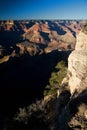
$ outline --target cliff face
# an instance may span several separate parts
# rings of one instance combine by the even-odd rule
[[[79,89],[81,92],[81,89],[84,89],[84,85],[83,88],[82,88],[81,84],[85,81],[87,80],[87,34],[85,34],[85,33],[81,31],[77,37],[77,40],[75,49],[71,54],[69,57],[68,62],[68,68],[70,75],[69,80],[69,84],[71,92],[72,93],[76,90],[74,89]]]
[[[57,103],[57,119],[56,126],[57,130],[69,130],[67,129],[76,130],[87,130],[87,32],[87,24],[86,24],[81,31],[77,36],[77,40],[75,49],[70,55],[68,59],[68,70],[66,78],[63,81],[61,87],[62,91],[60,91]],[[71,94],[70,98],[66,92],[70,93]],[[64,87],[66,88],[65,90],[63,89]],[[65,92],[66,94],[63,93]]]

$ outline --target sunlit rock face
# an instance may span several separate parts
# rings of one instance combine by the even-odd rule
[[[85,34],[85,33],[81,31],[79,34],[78,36],[77,34],[77,40],[75,50],[86,51],[87,51],[87,34]]]
[[[62,87],[62,91],[59,91],[59,94],[57,102],[57,122],[56,124],[57,130],[70,130],[68,129],[77,130],[87,130],[87,32],[87,25],[84,25],[81,31],[77,36],[76,41],[77,39],[75,49],[70,55],[68,59],[68,69],[67,76],[63,79],[61,87]],[[64,92],[64,87],[66,88],[65,91],[65,93],[67,89],[70,93],[70,95],[68,94],[65,95]],[[63,103],[67,102],[66,103],[66,104]]]
[[[77,36],[77,40],[75,49],[70,55],[68,59],[68,68],[70,76],[69,77],[69,84],[71,92],[72,93],[76,90],[74,89],[79,89],[80,92],[83,88],[84,90],[87,85],[86,82],[87,84],[86,79],[87,81],[87,35],[86,31],[87,31],[83,26],[84,30],[83,28],[82,30]],[[84,26],[87,27],[87,25]],[[84,84],[83,86],[81,85]]]

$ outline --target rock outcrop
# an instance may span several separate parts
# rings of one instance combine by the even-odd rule
[[[82,88],[81,86],[83,85],[81,85],[86,79],[87,81],[87,34],[85,34],[82,30],[77,37],[77,40],[75,49],[70,55],[68,61],[68,68],[70,75],[69,80],[69,84],[71,92],[72,93],[76,90],[74,89],[83,89],[84,87]]]
[[[60,92],[57,103],[57,108],[56,110],[57,114],[56,129],[59,130],[70,130],[68,129],[75,130],[87,130],[87,32],[87,24],[85,25],[84,25],[81,31],[77,36],[77,40],[75,49],[70,55],[68,59],[68,70],[66,78],[64,78],[64,79],[61,86],[62,91],[60,91]],[[70,96],[66,93],[65,95],[63,91],[68,92],[72,95]],[[65,90],[63,89],[64,87],[66,88]]]

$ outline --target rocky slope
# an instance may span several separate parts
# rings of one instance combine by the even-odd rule
[[[77,40],[75,49],[70,55],[68,59],[68,72],[66,78],[63,80],[61,88],[62,86],[62,91],[60,91],[60,93],[57,104],[57,129],[60,130],[64,130],[62,129],[68,130],[66,129],[77,130],[86,130],[87,128],[87,94],[87,32],[87,24],[85,25],[84,25],[81,31],[77,36]],[[65,92],[67,92],[71,94],[70,98],[67,93],[64,96],[64,91],[63,87],[65,86]],[[61,108],[61,110],[58,109]]]

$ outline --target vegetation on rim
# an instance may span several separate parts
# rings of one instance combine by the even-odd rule
[[[49,85],[47,85],[44,92],[44,96],[51,95],[51,94],[56,95],[57,91],[60,87],[61,83],[63,79],[66,75],[67,71],[67,66],[65,61],[60,61],[60,63],[59,61],[55,67],[55,71],[51,73],[51,76],[49,80]]]

